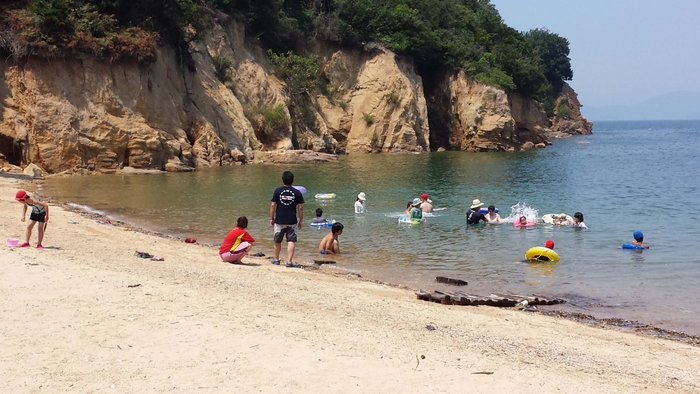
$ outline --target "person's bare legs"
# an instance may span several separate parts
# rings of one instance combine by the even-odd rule
[[[38,244],[36,245],[42,245],[45,229],[45,222],[39,222],[38,231]]]
[[[279,243],[275,243],[274,246],[274,260],[279,261],[279,257],[281,250],[281,242]]]
[[[26,239],[25,243],[29,243],[32,231],[34,226],[36,222],[34,221],[30,221],[29,225],[27,227],[25,239]]]
[[[295,243],[293,242],[288,242],[287,245],[288,262],[293,262],[293,258],[295,250]]]

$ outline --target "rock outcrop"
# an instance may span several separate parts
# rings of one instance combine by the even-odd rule
[[[246,40],[244,24],[225,14],[216,14],[214,26],[189,43],[189,61],[184,61],[172,47],[159,47],[154,60],[148,64],[132,61],[110,62],[106,59],[84,56],[49,60],[37,57],[0,62],[0,158],[4,168],[27,167],[31,162],[46,174],[62,172],[112,172],[126,168],[140,170],[191,171],[199,167],[238,164],[254,161],[257,152],[304,150],[320,153],[421,152],[433,150],[500,151],[516,150],[548,144],[547,135],[590,133],[592,125],[581,116],[576,93],[566,84],[557,102],[557,113],[553,126],[536,101],[480,83],[459,71],[432,74],[427,95],[413,62],[373,43],[352,50],[319,43],[309,51],[320,58],[319,78],[323,86],[302,105],[290,98],[284,81],[277,77],[268,55],[252,40]],[[330,160],[325,155],[266,155],[279,161]]]
[[[156,61],[148,66],[132,63],[112,64],[97,58],[74,58],[52,61],[32,57],[22,64],[0,63],[0,72],[4,83],[0,84],[0,134],[0,150],[12,164],[34,163],[51,174],[71,169],[108,170],[128,167],[181,171],[204,165],[218,165],[225,161],[232,161],[229,151],[236,148],[252,159],[251,141],[255,139],[250,123],[242,114],[241,106],[234,94],[217,82],[206,63],[195,59],[200,71],[193,74],[180,69],[174,52],[167,47],[159,48]]]
[[[545,136],[551,124],[542,108],[537,102],[516,93],[508,93],[500,89],[481,83],[460,71],[445,73],[444,78],[438,81],[431,95],[431,104],[436,119],[432,122],[434,147],[440,146],[453,150],[476,151],[512,151],[542,143],[549,143]]]
[[[325,50],[322,73],[327,82],[328,95],[317,95],[316,100],[321,126],[343,144],[347,152],[391,152],[426,151],[430,149],[427,109],[421,77],[417,75],[411,61],[398,57],[392,52],[378,45],[367,44],[363,50]]]
[[[581,115],[580,109],[582,106],[578,99],[578,95],[568,84],[564,83],[561,92],[558,97],[555,104],[555,115],[552,119],[552,124],[550,136],[555,137],[561,137],[573,135],[579,135],[592,134],[593,124]]]

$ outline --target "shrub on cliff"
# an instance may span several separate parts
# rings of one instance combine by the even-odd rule
[[[308,94],[315,90],[319,85],[319,81],[317,75],[320,65],[318,56],[309,56],[307,57],[295,54],[290,51],[285,54],[277,54],[269,50],[268,53],[273,63],[277,67],[276,72],[278,76],[286,82],[286,87],[288,92],[293,99],[299,98],[301,95]]]
[[[27,9],[8,9],[0,24],[0,47],[17,58],[32,54],[48,57],[60,56],[66,53],[82,53],[109,57],[113,59],[127,57],[143,60],[153,59],[155,54],[157,34],[135,27],[120,27],[113,16],[99,13],[91,4],[79,4],[66,0],[34,0]]]

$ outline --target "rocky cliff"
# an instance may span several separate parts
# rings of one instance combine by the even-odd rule
[[[299,149],[330,153],[430,151],[440,148],[475,151],[492,150],[516,150],[533,144],[544,143],[551,124],[535,101],[479,83],[462,73],[446,72],[434,78],[440,81],[425,97],[423,81],[410,59],[401,58],[379,45],[368,44],[363,48],[347,49],[318,44],[310,50],[320,58],[319,80],[322,86],[303,108],[291,100],[284,82],[276,76],[268,55],[252,40],[246,39],[244,25],[227,16],[219,14],[217,22],[200,40],[190,42],[191,66],[186,68],[171,47],[161,47],[151,63],[108,60],[86,56],[61,59],[31,57],[17,61],[10,59],[0,62],[0,161],[23,167],[32,162],[48,173],[67,171],[115,171],[125,167],[185,172],[199,167],[236,164],[255,160],[258,152]],[[570,109],[554,120],[557,133],[590,132],[590,124],[581,117],[575,93],[567,85],[557,104]]]
[[[555,103],[555,115],[552,119],[551,135],[555,137],[561,137],[566,136],[592,133],[593,123],[587,120],[581,114],[580,109],[582,106],[578,99],[578,95],[575,92],[568,84],[564,83],[563,87]]]
[[[540,105],[533,100],[514,93],[509,93],[477,81],[467,75],[462,71],[457,72],[447,72],[442,79],[438,81],[431,95],[431,106],[435,115],[433,136],[434,144],[449,150],[484,151],[511,151],[547,143],[545,135],[549,128],[550,122]]]

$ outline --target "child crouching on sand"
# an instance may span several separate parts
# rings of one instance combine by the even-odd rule
[[[30,243],[29,242],[34,225],[39,221],[38,232],[38,240],[37,249],[43,249],[42,243],[49,216],[49,209],[48,204],[34,200],[23,190],[19,190],[16,194],[15,199],[23,204],[22,222],[25,222],[26,216],[27,208],[31,206],[30,222],[26,229],[25,242],[20,245],[20,247],[29,247]]]
[[[339,245],[339,236],[342,234],[344,226],[340,223],[337,222],[332,225],[331,230],[321,241],[319,245],[319,253],[324,254],[340,254]]]
[[[240,260],[247,255],[255,242],[253,238],[246,230],[248,223],[247,217],[243,216],[237,219],[237,226],[228,233],[221,245],[219,252],[222,261],[231,263],[240,264]]]

